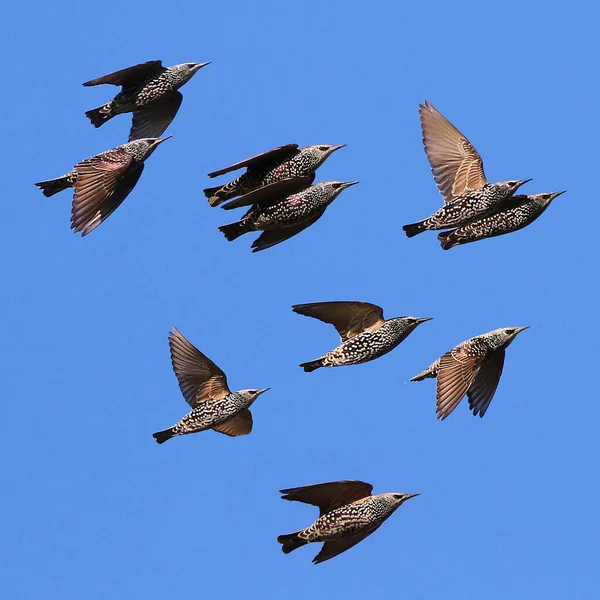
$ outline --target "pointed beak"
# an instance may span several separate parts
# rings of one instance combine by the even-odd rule
[[[212,63],[210,62],[205,62],[203,63],[197,63],[191,70],[195,73],[201,69],[202,68]]]
[[[155,143],[155,145],[158,145],[162,143],[167,140],[172,138],[172,136],[165,136],[167,137],[157,139]]]
[[[270,390],[272,388],[265,388],[260,390],[259,390],[257,394],[257,397],[262,394]]]
[[[515,329],[515,335],[529,328],[531,326],[523,326]]]
[[[529,178],[531,179],[524,180],[520,180],[518,185],[516,189],[517,189],[529,182],[532,181],[533,178]]]
[[[434,318],[417,318],[416,320],[417,324],[420,324],[431,320]]]
[[[352,182],[348,182],[344,183],[341,187],[342,190],[347,188],[358,184],[360,182],[358,181],[354,181]]]
[[[346,146],[346,144],[342,144],[340,145],[332,146],[329,151],[329,154],[331,154],[336,151]]]
[[[406,500],[422,495],[419,493],[413,493],[415,494],[410,494],[406,495],[405,500],[406,502]]]
[[[567,192],[565,191],[567,190],[562,190],[564,191],[557,192],[553,194],[552,195],[552,199],[554,199],[559,196]]]

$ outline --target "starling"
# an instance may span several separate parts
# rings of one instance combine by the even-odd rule
[[[306,373],[322,367],[333,367],[365,363],[385,355],[396,347],[420,324],[431,318],[400,317],[384,320],[383,309],[376,305],[364,302],[335,301],[295,305],[291,309],[299,314],[315,318],[321,321],[332,324],[340,334],[342,343],[334,349],[315,360],[300,364]]]
[[[133,66],[84,83],[84,87],[108,84],[122,87],[121,92],[106,104],[85,113],[96,129],[118,114],[133,112],[133,120],[129,141],[145,138],[160,137],[175,117],[183,100],[182,94],[177,90],[190,80],[194,74],[209,63],[186,63],[165,68],[160,60],[155,60]]]
[[[553,199],[566,192],[562,192],[515,196],[511,199],[509,208],[505,206],[499,210],[481,219],[476,220],[453,230],[443,232],[438,235],[442,248],[447,250],[456,246],[506,234],[519,230],[533,223],[548,207]]]
[[[82,161],[76,165],[72,171],[58,178],[36,183],[44,195],[48,197],[68,188],[75,188],[72,205],[71,228],[85,236],[96,228],[116,210],[134,188],[144,169],[144,162],[154,151],[159,144],[172,136],[162,138],[149,138],[132,141]]]
[[[344,144],[335,146],[327,145],[316,145],[300,148],[295,144],[287,144],[209,174],[212,178],[246,167],[246,172],[231,182],[223,185],[205,189],[204,192],[211,206],[216,206],[229,199],[249,193],[262,188],[263,198],[285,195],[293,192],[286,192],[288,183],[294,185],[294,180],[299,177],[306,178],[305,188],[313,183],[316,171],[332,153],[346,145]]]
[[[462,225],[472,219],[486,215],[515,193],[518,188],[531,180],[512,180],[489,184],[485,176],[481,157],[465,136],[429,103],[425,101],[419,108],[425,149],[437,185],[445,201],[445,205],[427,219],[402,227],[408,237],[412,237],[427,230],[444,229]]]
[[[316,522],[310,526],[294,533],[278,536],[277,541],[282,544],[282,551],[287,554],[300,547],[312,542],[324,542],[323,546],[312,562],[317,564],[333,558],[357,544],[371,534],[407,500],[421,494],[388,493],[371,495],[373,485],[360,481],[341,481],[281,490],[282,499],[301,502],[317,506],[321,513]]]
[[[269,389],[252,389],[230,392],[225,373],[186,339],[177,329],[173,327],[173,331],[169,335],[169,342],[172,365],[182,393],[192,410],[175,425],[166,430],[154,433],[153,436],[160,445],[175,436],[190,434],[211,429],[229,436],[237,436],[249,434],[252,429],[252,415],[249,408],[260,395]]]
[[[420,381],[426,378],[437,378],[437,417],[443,420],[453,411],[465,394],[468,396],[470,408],[475,416],[484,416],[494,395],[502,373],[505,356],[505,350],[519,333],[529,327],[500,328],[475,337],[461,343],[438,359],[426,370],[414,377],[409,381]]]
[[[240,221],[219,227],[220,231],[231,241],[246,233],[254,231],[264,231],[252,244],[253,252],[264,250],[289,239],[317,221],[323,214],[330,203],[345,189],[359,182],[349,182],[330,181],[317,184],[301,191],[285,197],[264,200],[255,196],[260,190],[249,193],[244,196],[246,204],[253,206]]]

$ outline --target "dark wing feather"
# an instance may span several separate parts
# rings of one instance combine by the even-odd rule
[[[222,209],[229,210],[241,207],[257,205],[262,206],[269,205],[278,200],[302,191],[310,186],[315,178],[315,174],[312,175],[285,179],[262,187],[245,194],[223,205]]]
[[[345,480],[345,481],[331,482],[301,487],[279,490],[283,494],[282,499],[310,504],[319,507],[320,511],[320,516],[338,508],[366,497],[370,496],[373,488],[371,484],[360,481]]]
[[[295,155],[298,150],[298,144],[288,144],[249,158],[227,167],[209,174],[208,176],[212,178],[246,167],[249,171],[253,169],[262,169],[268,166],[278,164],[284,162]]]
[[[200,403],[210,399],[218,399],[230,394],[225,373],[186,339],[177,329],[173,327],[173,331],[169,335],[169,343],[173,368],[179,383],[180,388],[184,397],[190,406],[194,409]]]
[[[237,415],[214,427],[213,430],[232,437],[250,434],[253,424],[252,414],[249,409],[244,409],[237,414]]]
[[[311,317],[333,325],[339,333],[343,342],[368,329],[377,325],[381,326],[384,322],[383,309],[376,305],[365,302],[343,301],[335,301],[331,302],[325,302],[293,305],[292,310],[296,313]]]
[[[296,235],[316,222],[323,214],[325,210],[325,208],[316,214],[309,220],[301,224],[289,227],[282,228],[274,230],[265,231],[252,243],[252,252],[256,252],[264,250],[280,243]]]
[[[313,564],[318,564],[334,557],[344,552],[357,544],[373,532],[366,533],[359,534],[349,538],[345,538],[329,542],[324,543],[322,549],[313,559]]]
[[[501,349],[494,352],[489,359],[484,360],[474,381],[468,390],[467,395],[469,399],[469,405],[475,416],[483,417],[488,408],[497,388],[502,373],[505,357],[505,350]]]
[[[433,175],[439,189],[446,202],[469,191],[478,189],[487,183],[481,157],[466,137],[455,127],[434,107],[427,101],[419,107],[425,150],[431,166]]]
[[[154,61],[150,61],[120,70],[84,83],[85,87],[106,84],[120,86],[127,88],[134,87],[144,82],[151,77],[166,70],[162,66],[162,61],[158,60]]]
[[[131,141],[144,138],[159,138],[164,132],[173,120],[179,109],[183,99],[182,94],[178,91],[174,91],[167,95],[161,99],[133,112],[133,119],[132,126],[128,141]]]

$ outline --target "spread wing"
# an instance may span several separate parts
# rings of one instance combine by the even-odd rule
[[[237,415],[226,421],[214,427],[213,430],[232,437],[250,434],[253,424],[252,414],[249,409],[244,409],[237,414]]]
[[[439,363],[437,374],[437,405],[436,412],[439,419],[443,420],[454,410],[473,382],[478,372],[485,355],[479,354],[470,347],[468,348],[458,346],[441,357]]]
[[[325,211],[325,208],[317,213],[309,220],[297,225],[274,230],[265,231],[252,243],[252,253],[264,250],[280,243],[296,235],[313,224],[322,216]]]
[[[164,132],[170,124],[176,115],[181,105],[183,98],[182,94],[178,91],[174,91],[164,97],[160,100],[152,103],[141,109],[134,111],[132,126],[128,141],[131,141],[144,138],[159,138]]]
[[[320,516],[340,507],[351,503],[371,495],[373,487],[371,484],[360,481],[339,481],[308,486],[279,490],[283,494],[282,499],[310,504],[319,507],[320,511]]]
[[[326,542],[319,553],[313,559],[313,564],[318,564],[334,557],[346,551],[367,537],[372,532],[352,536],[354,537],[341,539],[330,542]]]
[[[154,61],[150,61],[120,70],[84,83],[85,87],[106,84],[121,86],[124,88],[129,88],[134,87],[144,82],[151,77],[166,70],[162,65],[162,61],[158,60]]]
[[[262,187],[245,194],[223,205],[222,209],[229,210],[245,206],[258,205],[264,206],[272,203],[276,200],[295,194],[309,187],[313,182],[315,178],[315,174],[311,175],[285,179]]]
[[[77,173],[75,189],[72,205],[71,228],[76,232],[81,232],[84,237],[93,230],[114,212],[135,186],[140,177],[143,170],[143,162],[131,168],[132,157],[120,149],[116,149],[84,161],[74,166]]]
[[[364,302],[335,301],[295,305],[291,308],[296,313],[315,318],[324,322],[332,324],[340,334],[342,341],[349,339],[370,328],[384,324],[383,309],[376,305]]]
[[[276,165],[285,161],[294,156],[298,150],[298,144],[287,144],[252,157],[217,171],[208,174],[208,176],[212,178],[246,167],[249,171],[253,169],[261,169],[272,165]]]
[[[469,191],[478,189],[487,183],[481,157],[466,137],[457,129],[438,111],[430,103],[426,102],[419,107],[425,150],[437,185],[446,202]]]
[[[475,416],[483,417],[488,408],[497,388],[502,373],[505,357],[505,350],[501,349],[493,353],[489,359],[483,361],[476,377],[467,392],[469,400],[469,405]]]
[[[169,343],[173,368],[179,383],[180,388],[184,397],[190,406],[194,409],[200,403],[212,399],[222,398],[230,393],[225,373],[186,339],[177,329],[173,327],[173,331],[169,335]]]

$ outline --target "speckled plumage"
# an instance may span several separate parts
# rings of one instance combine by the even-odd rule
[[[332,153],[345,145],[315,145],[299,148],[297,144],[289,144],[261,154],[221,170],[210,173],[208,177],[215,177],[245,167],[246,172],[232,181],[222,185],[205,189],[204,193],[211,206],[216,206],[229,199],[244,195],[261,188],[272,186],[265,193],[278,194],[278,186],[272,185],[289,179],[304,178],[306,188],[313,183],[316,171]]]
[[[444,232],[438,235],[442,248],[447,250],[456,246],[511,233],[521,229],[533,223],[548,207],[553,199],[565,192],[561,192],[514,196],[511,200],[510,207],[501,209],[481,219],[477,219],[463,226],[450,231]]]
[[[390,493],[371,495],[372,485],[358,481],[342,481],[281,490],[283,499],[302,502],[318,506],[320,510],[320,517],[310,526],[294,533],[279,536],[278,540],[282,545],[282,551],[286,554],[308,543],[324,542],[322,549],[312,561],[316,564],[328,560],[349,549],[375,531],[407,500],[420,494]]]
[[[373,304],[361,302],[324,302],[318,303],[296,305],[291,308],[299,314],[309,316],[334,325],[340,334],[342,343],[334,349],[318,358],[300,365],[307,373],[322,367],[332,367],[361,364],[383,356],[395,348],[420,324],[429,320],[429,318],[399,317],[384,320],[382,308]]]
[[[510,345],[518,333],[528,328],[526,327],[511,327],[497,329],[462,342],[430,365],[425,371],[414,377],[410,381],[420,381],[426,378],[437,378],[437,395],[436,412],[439,419],[443,420],[453,411],[465,394],[468,395],[470,408],[475,416],[483,417],[488,408],[497,388],[503,368],[506,348]]]
[[[69,188],[75,188],[72,205],[71,228],[85,236],[96,228],[114,212],[134,188],[144,168],[144,162],[167,137],[162,139],[152,138],[135,140],[101,153],[78,163],[73,170],[59,178],[35,183],[47,197]]]
[[[359,182],[345,182],[329,181],[312,186],[305,190],[286,197],[254,205],[240,221],[218,228],[230,242],[245,233],[256,231],[265,232],[252,243],[253,252],[263,250],[290,238],[318,220],[329,205],[343,190]]]
[[[177,90],[190,80],[194,74],[209,63],[185,63],[166,68],[162,66],[162,61],[148,61],[84,83],[83,86],[93,86],[105,84],[121,86],[123,90],[106,104],[100,107],[86,112],[93,125],[99,127],[118,114],[133,112],[133,122],[129,138],[130,141],[148,137],[159,137],[164,132],[175,116],[181,104],[183,97]]]
[[[230,436],[248,435],[252,428],[252,416],[249,409],[256,399],[269,388],[231,392],[228,386],[225,373],[216,365],[189,342],[176,328],[169,334],[169,342],[172,363],[181,391],[192,410],[177,423],[168,429],[154,433],[153,436],[160,445],[173,437],[200,432],[211,429]]]

